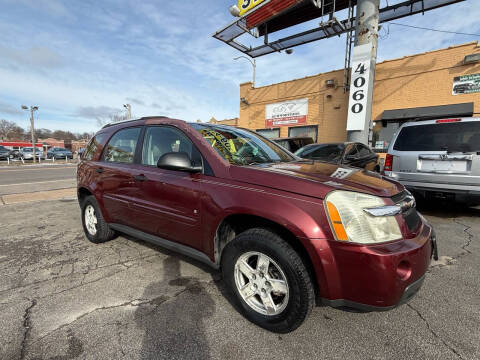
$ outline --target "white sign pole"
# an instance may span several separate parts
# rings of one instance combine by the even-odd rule
[[[355,46],[353,50],[353,54],[351,72],[350,92],[349,101],[349,106],[347,122],[347,131],[364,131],[366,120],[370,121],[367,117],[368,87],[369,87],[372,44],[368,43],[363,45]]]
[[[353,61],[351,70],[352,76],[352,82],[350,85],[350,92],[349,109],[347,121],[347,137],[349,141],[359,142],[366,144],[370,143],[372,109],[374,85],[378,40],[379,12],[380,0],[358,0],[356,8],[355,43],[352,61]]]

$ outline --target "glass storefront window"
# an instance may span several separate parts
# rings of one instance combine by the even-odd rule
[[[316,126],[299,126],[295,127],[289,127],[289,132],[288,130],[289,137],[311,137],[315,143],[316,141],[317,143],[318,131],[318,127]]]

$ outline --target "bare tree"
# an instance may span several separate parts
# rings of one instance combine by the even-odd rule
[[[121,121],[128,120],[128,114],[124,113],[113,113],[105,116],[98,116],[97,119],[97,123],[99,127],[102,127],[107,124]]]
[[[10,121],[4,120],[6,119],[1,119],[0,122],[0,139],[7,139],[9,136],[15,129],[18,125],[15,123]]]

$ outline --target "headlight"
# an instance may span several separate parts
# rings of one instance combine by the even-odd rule
[[[386,206],[384,201],[378,197],[361,193],[345,191],[333,191],[326,196],[325,200],[327,212],[331,227],[336,239],[342,241],[347,241],[364,244],[378,243],[391,241],[403,238],[398,223],[394,216],[373,216],[364,211],[364,209]]]

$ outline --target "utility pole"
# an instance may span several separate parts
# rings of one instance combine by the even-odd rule
[[[351,119],[352,106],[358,105],[352,112],[364,118],[364,126],[347,132],[348,141],[357,142],[368,144],[370,140],[373,96],[374,83],[377,55],[380,0],[358,0],[357,4],[356,13],[355,46],[366,45],[370,53],[366,61],[369,62],[369,70],[368,79],[362,87],[365,91],[359,92],[352,100],[352,96],[357,89],[352,81],[350,87],[349,118],[347,122],[347,130]],[[361,99],[362,93],[366,98],[365,108],[361,110],[359,105],[354,103],[354,100]],[[352,80],[356,70],[352,66]],[[357,79],[357,85],[361,85],[362,81]],[[368,46],[371,45],[371,52]],[[355,56],[355,48],[354,49],[354,58]]]
[[[130,120],[132,117],[131,108],[131,104],[124,104],[123,106],[126,108],[127,112],[127,118],[128,116],[127,120]]]
[[[22,104],[22,109],[27,111],[30,110],[30,117],[31,131],[32,150],[33,156],[33,161],[34,165],[36,162],[36,153],[37,149],[36,148],[35,136],[34,119],[34,112],[38,110],[38,106],[30,106],[30,109],[26,106]]]
[[[253,68],[253,79],[252,84],[254,89],[256,85],[256,59],[253,59],[253,61],[249,58],[245,56],[240,56],[233,59],[235,60],[239,60],[237,59],[243,58],[249,61],[251,64]]]

